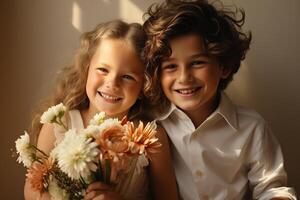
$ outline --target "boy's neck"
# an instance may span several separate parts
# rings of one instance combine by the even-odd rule
[[[207,103],[203,105],[199,108],[195,110],[188,111],[184,111],[189,117],[193,123],[195,127],[196,128],[202,124],[211,114],[215,111],[219,104],[220,98],[221,95],[216,95],[213,99],[212,101],[208,102]]]

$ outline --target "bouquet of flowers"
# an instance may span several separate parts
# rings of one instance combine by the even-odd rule
[[[154,122],[147,123],[145,127],[141,121],[136,128],[133,122],[127,121],[125,117],[121,120],[115,119],[106,119],[104,112],[96,114],[90,122],[88,127],[83,130],[69,129],[65,123],[64,117],[66,112],[65,106],[61,103],[48,109],[41,117],[41,123],[51,123],[64,129],[64,138],[48,155],[29,142],[30,138],[27,132],[16,140],[16,149],[18,156],[17,161],[26,167],[28,172],[26,175],[32,187],[41,192],[48,191],[53,199],[82,199],[85,190],[90,182],[99,181],[109,184],[118,182],[120,177],[126,173],[126,169],[130,166],[131,160],[143,154],[146,156],[157,151],[157,148],[161,145],[156,137],[156,126]]]

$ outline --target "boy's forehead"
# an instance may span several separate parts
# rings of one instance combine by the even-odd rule
[[[191,34],[182,35],[175,37],[171,38],[168,43],[169,43],[170,47],[172,46],[186,44],[193,44],[199,46],[201,48],[205,47],[204,46],[204,44],[202,36],[198,34],[194,33],[189,33]]]
[[[171,56],[177,53],[183,53],[187,54],[190,53],[195,54],[195,52],[198,54],[206,54],[205,47],[202,37],[196,34],[188,34],[190,35],[186,35],[180,36],[170,39],[169,44],[169,46],[171,50],[172,51],[170,56]]]

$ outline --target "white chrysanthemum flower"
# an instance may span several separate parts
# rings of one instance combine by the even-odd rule
[[[56,179],[52,178],[51,179],[49,182],[48,191],[51,197],[51,199],[56,200],[69,200],[69,195],[66,190],[63,189],[58,186]]]
[[[86,138],[94,138],[94,135],[98,133],[99,131],[99,126],[94,125],[90,125],[86,128],[84,129],[79,133],[85,135]]]
[[[66,108],[61,102],[60,104],[50,107],[47,111],[42,114],[40,122],[43,124],[48,123],[53,123],[57,121],[57,118],[61,118],[64,114],[66,110]]]
[[[90,120],[89,124],[92,125],[99,125],[103,123],[105,119],[105,112],[101,112],[97,114]]]
[[[81,177],[86,178],[90,175],[91,171],[95,169],[94,164],[97,159],[97,155],[99,154],[99,150],[97,147],[97,143],[90,141],[93,139],[87,139],[84,134],[79,134],[74,130],[70,130],[65,133],[65,138],[55,147],[53,155],[57,158],[60,169],[67,174],[70,178],[74,179],[78,179]]]
[[[19,156],[17,160],[20,164],[22,162],[26,168],[30,167],[33,161],[33,154],[35,153],[33,149],[32,147],[31,149],[30,139],[28,134],[25,130],[25,134],[21,136],[20,137],[20,138],[15,141],[16,147],[17,152]]]

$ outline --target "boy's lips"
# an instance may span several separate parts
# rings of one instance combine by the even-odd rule
[[[104,92],[98,91],[98,94],[105,100],[109,102],[116,102],[121,100],[123,99],[119,97],[114,95],[109,94]]]
[[[194,94],[202,88],[203,87],[195,87],[193,88],[187,88],[177,89],[173,90],[175,91],[181,95],[186,96],[190,96]]]

